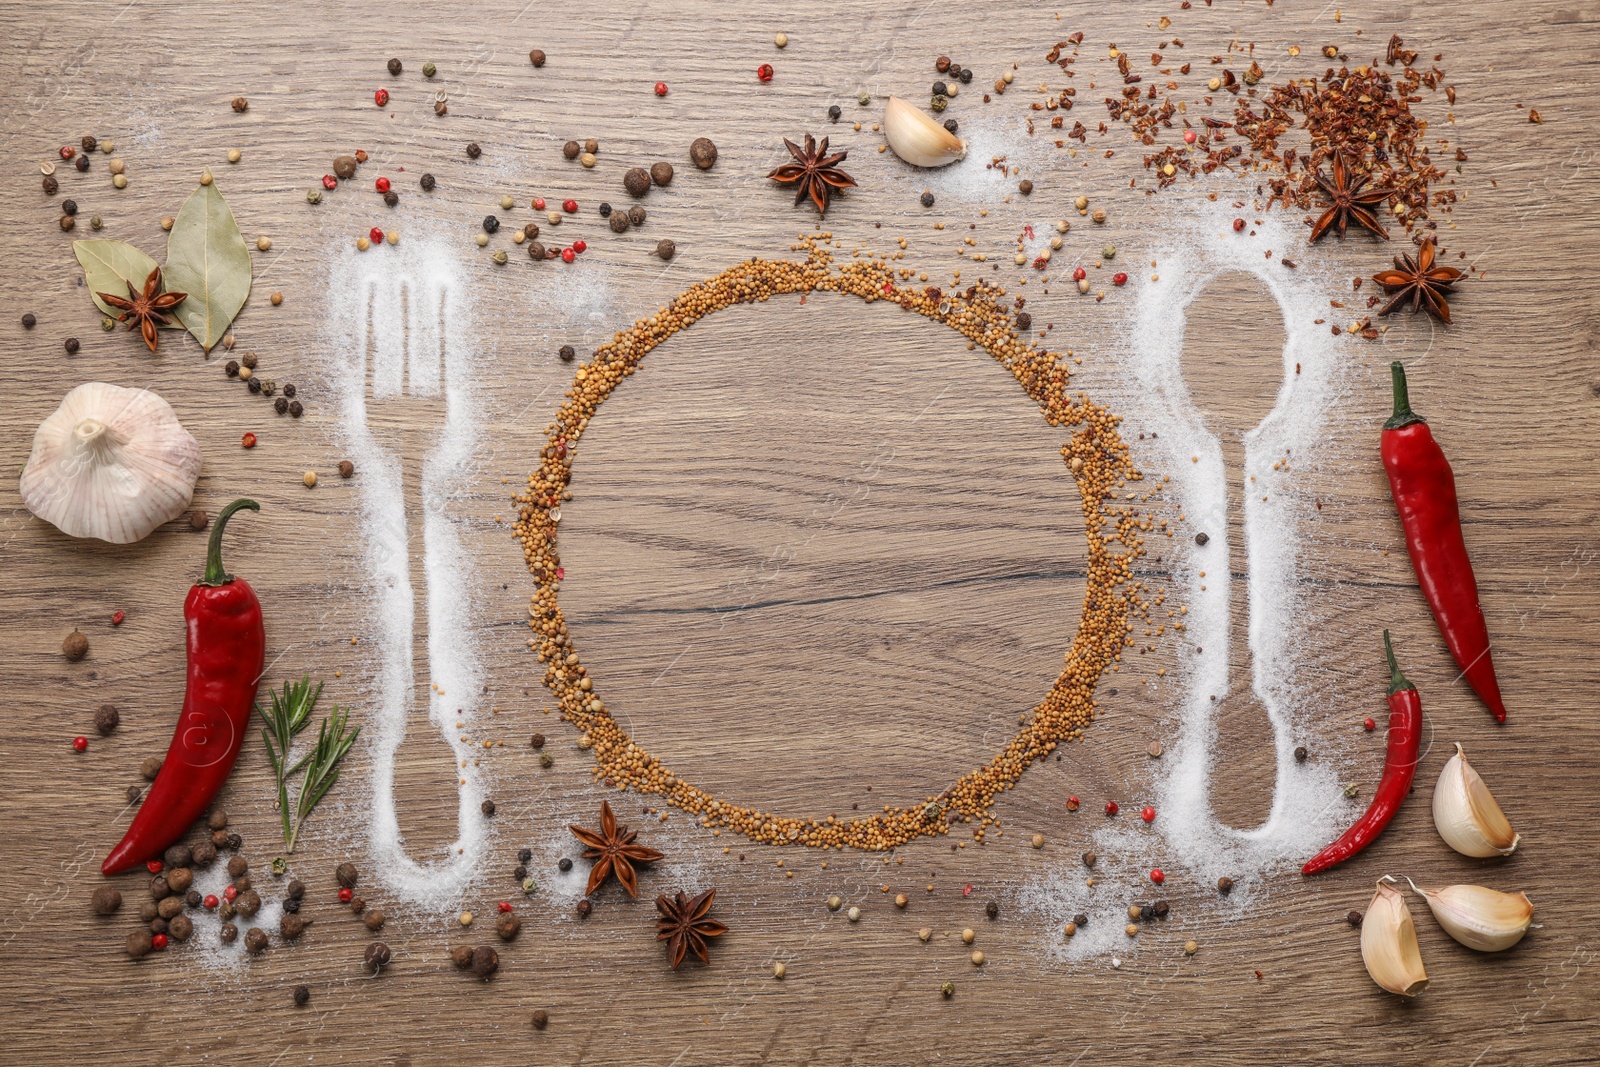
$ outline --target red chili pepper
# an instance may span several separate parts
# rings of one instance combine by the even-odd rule
[[[1417,578],[1448,648],[1469,685],[1501,723],[1506,715],[1494,669],[1489,639],[1473,570],[1464,542],[1453,472],[1424,419],[1411,411],[1404,368],[1399,361],[1392,363],[1394,410],[1381,435],[1381,454],[1404,530],[1408,550]]]
[[[1385,649],[1391,671],[1388,700],[1391,713],[1384,770],[1370,806],[1365,814],[1338,839],[1303,865],[1302,874],[1310,875],[1340,863],[1359,852],[1377,838],[1399,809],[1409,792],[1420,755],[1422,711],[1419,693],[1400,671],[1394,656],[1389,631],[1384,630]]]
[[[130,828],[101,866],[107,876],[157,857],[182,835],[207,808],[231,772],[247,732],[264,660],[265,640],[260,603],[248,583],[223,572],[220,540],[229,519],[239,509],[260,510],[256,501],[241,498],[222,509],[211,531],[204,577],[188,592],[184,612],[187,628],[187,687],[182,714],[163,766]]]

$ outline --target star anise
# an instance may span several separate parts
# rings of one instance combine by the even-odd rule
[[[637,833],[618,824],[608,802],[603,800],[601,808],[601,830],[597,832],[574,826],[569,827],[572,833],[588,847],[583,854],[584,858],[594,860],[585,894],[592,894],[605,880],[612,873],[630,896],[636,898],[638,894],[637,877],[633,864],[652,862],[663,858],[664,853],[633,843]]]
[[[130,281],[128,298],[106,293],[95,294],[107,304],[122,311],[116,319],[126,323],[130,332],[136,323],[150,352],[156,352],[158,345],[157,324],[170,326],[170,320],[165,313],[186,299],[187,294],[182,292],[161,292],[161,270],[156,266],[147,277],[142,294]]]
[[[1352,221],[1371,232],[1388,239],[1388,235],[1371,209],[1383,203],[1394,194],[1394,190],[1387,188],[1370,189],[1366,188],[1371,179],[1370,174],[1357,177],[1347,166],[1342,153],[1336,153],[1333,158],[1331,181],[1323,176],[1319,169],[1314,179],[1332,203],[1330,207],[1320,216],[1313,228],[1310,239],[1315,242],[1332,228],[1336,228],[1340,238],[1344,236],[1348,224]]]
[[[828,155],[828,138],[824,137],[819,144],[807,133],[804,148],[785,138],[783,142],[797,162],[780,166],[767,176],[783,184],[799,183],[794,204],[799,204],[809,195],[821,215],[825,215],[833,190],[856,186],[856,180],[838,168],[838,164],[847,158],[848,150]]]
[[[680,890],[673,899],[661,894],[655,902],[659,913],[657,941],[668,941],[672,968],[676,971],[691,950],[703,963],[708,962],[707,941],[728,931],[723,923],[707,917],[716,895],[716,889],[711,889],[691,899]]]
[[[1449,325],[1451,318],[1446,296],[1454,294],[1453,286],[1465,273],[1453,267],[1435,266],[1435,242],[1430,236],[1421,243],[1415,260],[1409,255],[1395,256],[1395,269],[1381,271],[1372,278],[1394,297],[1380,310],[1379,315],[1387,315],[1409,301],[1413,313],[1425,308],[1430,314]]]

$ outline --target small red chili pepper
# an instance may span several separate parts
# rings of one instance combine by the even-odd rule
[[[585,241],[580,239],[573,242],[572,247],[574,252],[580,254],[586,251],[587,245]]]
[[[1165,878],[1164,873],[1160,868],[1155,868],[1150,871],[1149,877],[1153,883],[1158,885],[1163,883]]]
[[[374,101],[376,105],[381,108],[387,105],[389,101],[389,94],[387,90],[383,89],[378,89],[374,94]]]
[[[254,448],[257,442],[257,438],[255,434],[251,432],[247,432],[242,436],[241,443],[243,448],[248,449]]]
[[[1374,719],[1368,716],[1363,723],[1363,729],[1367,732],[1373,732],[1376,727],[1376,723]]]
[[[567,199],[563,201],[563,210],[570,214],[578,212],[579,207],[577,201],[572,199]]]
[[[1302,874],[1311,875],[1335,865],[1358,853],[1378,837],[1399,809],[1409,792],[1420,755],[1422,718],[1422,707],[1419,693],[1400,671],[1394,656],[1389,631],[1384,630],[1385,649],[1391,672],[1388,699],[1391,712],[1384,770],[1368,811],[1338,839],[1304,864]]]
[[[390,191],[391,185],[390,180],[386,177],[378,177],[375,182],[376,191],[380,193],[385,193]]]
[[[1391,364],[1394,401],[1393,416],[1383,425],[1381,455],[1405,534],[1407,547],[1418,581],[1449,650],[1469,685],[1501,723],[1506,714],[1495,673],[1487,628],[1472,567],[1463,538],[1453,472],[1425,420],[1410,409],[1404,366],[1398,360]]]
[[[757,74],[759,81],[764,83],[772,81],[774,74],[774,69],[770,64],[764,63],[757,68]]]
[[[504,913],[508,913],[513,910],[512,905],[506,901],[501,901],[498,905],[499,912]]]
[[[1145,806],[1141,812],[1141,818],[1146,823],[1152,823],[1156,816],[1156,810],[1151,806]]]
[[[325,189],[332,190],[336,188],[338,184],[338,180],[333,174],[326,174],[322,177],[321,182]]]
[[[654,86],[655,95],[659,97],[663,97],[667,95],[669,90],[665,82],[658,81]]]
[[[239,891],[236,886],[231,884],[224,888],[223,898],[231,903],[237,898]]]
[[[1118,272],[1113,275],[1112,280],[1113,284],[1119,287],[1125,285],[1128,280],[1128,275],[1124,272]]]
[[[189,592],[184,607],[187,635],[187,684],[183,709],[162,769],[124,837],[102,863],[103,874],[113,874],[156,856],[184,834],[199,815],[205,811],[230,774],[248,730],[260,675],[264,668],[265,637],[260,602],[248,583],[224,572],[221,553],[222,535],[232,515],[240,509],[260,510],[255,500],[239,499],[222,509],[211,530],[204,576]]]
[[[88,739],[84,736],[76,736],[71,743],[74,750],[81,753],[87,750],[88,744]]]
[[[1114,816],[1119,812],[1119,807],[1115,801],[1108,801],[1105,806],[1105,812],[1107,816]]]
[[[343,903],[349,903],[353,898],[353,891],[347,887],[343,887],[338,892],[338,899]]]
[[[162,860],[158,859],[152,859],[146,863],[147,870],[152,874],[158,874],[163,870],[164,864]]]
[[[569,247],[562,250],[560,254],[562,260],[567,263],[572,263],[575,259],[575,253],[573,248]]]
[[[1076,795],[1068,797],[1066,805],[1068,811],[1077,811],[1080,806],[1080,800]]]
[[[152,950],[159,951],[165,950],[168,944],[168,936],[164,934],[157,934],[152,937]]]
[[[203,906],[207,909],[216,909],[219,905],[219,898],[214,894],[207,894],[203,900]]]
[[[546,206],[546,200],[541,197],[535,197],[532,202],[532,205],[535,210],[545,210]]]
[[[111,625],[115,626],[119,626],[125,621],[126,613],[121,610],[116,610],[111,617]]]
[[[1233,228],[1235,232],[1242,232],[1246,226],[1246,221],[1242,218],[1236,218],[1233,222]]]

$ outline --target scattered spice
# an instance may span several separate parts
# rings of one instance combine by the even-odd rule
[[[654,862],[664,857],[663,853],[634,843],[637,833],[619,825],[607,801],[601,800],[601,826],[598,832],[569,825],[570,830],[586,847],[583,857],[594,861],[585,891],[586,895],[592,894],[605,880],[608,875],[614,875],[630,897],[638,898],[637,878],[633,864]]]
[[[807,133],[803,149],[787,138],[782,141],[796,162],[778,167],[769,173],[768,177],[782,184],[795,184],[797,188],[795,204],[799,204],[809,196],[819,212],[819,216],[824,216],[835,190],[856,186],[856,181],[837,166],[849,156],[847,150],[828,155],[828,137],[818,142]]]
[[[1380,272],[1372,277],[1392,298],[1378,313],[1385,316],[1409,302],[1413,313],[1425,309],[1431,315],[1447,324],[1452,323],[1447,297],[1454,294],[1453,285],[1465,275],[1455,267],[1435,266],[1435,243],[1431,235],[1421,241],[1416,258],[1406,254],[1395,256],[1395,269]]]
[[[676,970],[691,951],[702,963],[708,963],[707,947],[709,940],[727,932],[727,926],[707,916],[717,895],[714,888],[690,899],[681,890],[672,899],[663,894],[657,897],[658,925],[657,941],[668,941],[668,950],[672,968]]]
[[[690,144],[690,156],[692,161],[699,169],[706,170],[711,168],[718,159],[718,151],[716,146],[709,138],[699,137]]]

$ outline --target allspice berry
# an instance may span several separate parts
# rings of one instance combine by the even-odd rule
[[[239,96],[232,99],[231,104],[233,110],[238,113],[244,113],[249,107],[248,101],[245,97]]]
[[[120,717],[117,708],[110,704],[103,704],[95,714],[95,725],[98,733],[102,736],[109,736],[120,724]]]
[[[628,170],[624,176],[623,183],[627,192],[636,197],[640,197],[648,193],[651,187],[651,179],[649,173],[642,168],[635,167]]]
[[[238,894],[233,903],[238,914],[247,918],[252,917],[260,910],[261,900],[259,893],[252,888]]]
[[[199,531],[205,530],[208,524],[208,516],[205,511],[196,509],[190,513],[188,520],[189,525],[192,530]]]
[[[192,852],[192,863],[194,867],[203,868],[208,867],[217,859],[217,849],[208,840],[193,847]]]
[[[536,48],[530,51],[529,56],[531,64],[536,67],[542,67],[546,61],[546,56],[545,52]]]
[[[347,861],[339,864],[335,873],[336,879],[339,885],[344,888],[353,888],[357,883],[359,876],[358,871],[354,864]]]
[[[182,913],[185,907],[185,901],[182,897],[174,896],[168,896],[157,903],[157,916],[163,920],[170,920]]]
[[[312,997],[309,988],[305,985],[297,985],[294,989],[292,995],[293,1004],[297,1007],[303,1007],[307,1005]]]
[[[284,913],[280,920],[280,936],[284,941],[291,942],[296,941],[312,921],[302,918],[298,913]]]
[[[74,629],[63,641],[61,648],[63,656],[69,661],[75,662],[83,660],[89,651],[89,643],[87,637]]]
[[[473,951],[471,966],[474,974],[483,979],[488,979],[498,970],[499,960],[497,951],[489,946],[481,946]]]
[[[718,151],[715,145],[709,138],[699,137],[691,143],[689,152],[691,160],[698,168],[703,170],[710,169],[718,159]]]
[[[520,921],[516,915],[508,912],[502,915],[497,922],[496,931],[501,940],[509,942],[515,939],[520,931]]]
[[[1217,889],[1220,894],[1226,895],[1230,893],[1234,885],[1233,880],[1229,877],[1223,876],[1218,879],[1217,885]]]
[[[180,867],[169,870],[165,875],[170,889],[174,894],[185,894],[193,884],[193,873],[188,867]],[[188,854],[190,849],[183,847],[184,854]]]
[[[664,261],[669,261],[675,256],[675,243],[669,239],[663,239],[658,242],[656,250],[656,255]]]
[[[669,185],[672,180],[674,173],[672,166],[663,160],[652,165],[649,170],[650,177],[655,184],[662,187]]]
[[[562,152],[564,157],[570,160],[578,158],[582,150],[578,142],[574,140],[569,140],[563,145]]]
[[[247,873],[249,867],[248,860],[242,856],[235,855],[228,860],[227,865],[227,871],[231,877],[237,878]]]
[[[353,155],[344,154],[335,157],[333,161],[333,171],[338,178],[345,180],[353,178],[357,171],[357,161]]]
[[[122,895],[119,890],[111,886],[100,886],[92,893],[91,902],[95,915],[108,916],[117,912],[121,907],[123,900]]]
[[[375,932],[381,929],[386,921],[382,908],[374,907],[365,911],[362,920],[367,929]]]
[[[238,930],[236,925],[230,922],[224,922],[219,929],[219,938],[223,943],[230,944],[237,940],[238,934]]]
[[[630,223],[627,214],[621,211],[613,211],[608,218],[608,224],[611,230],[616,233],[624,233],[629,229]]]
[[[449,955],[451,960],[458,969],[465,969],[471,966],[474,952],[473,947],[466,945],[459,945],[451,948]]]
[[[641,225],[646,221],[647,215],[646,211],[642,206],[636,205],[629,209],[627,213],[630,223],[635,226]]]
[[[193,933],[193,922],[187,915],[177,914],[169,920],[168,929],[168,935],[173,939],[179,941],[186,941]]]
[[[348,479],[352,477],[355,472],[355,466],[350,460],[341,460],[337,467],[338,473],[342,479]]]
[[[245,932],[244,941],[246,949],[251,955],[258,955],[268,947],[268,938],[265,932],[255,927],[251,927]]]
[[[228,817],[225,811],[221,809],[215,809],[209,814],[207,822],[208,828],[214,831],[227,829],[228,821]]]
[[[152,756],[146,758],[141,764],[140,774],[146,781],[154,781],[163,765],[163,757],[157,756]]]
[[[541,1010],[537,1010],[532,1013],[531,1024],[535,1030],[543,1031],[547,1028],[549,1020],[548,1012]]]
[[[392,953],[388,945],[382,942],[374,942],[367,947],[363,957],[365,969],[370,973],[376,975],[391,962]]]
[[[147,929],[141,929],[130,932],[127,936],[125,943],[125,949],[130,957],[137,959],[146,955],[153,949],[153,937]]]
[[[193,850],[188,846],[180,843],[171,846],[162,853],[162,861],[169,868],[178,868],[187,867],[193,862]]]

